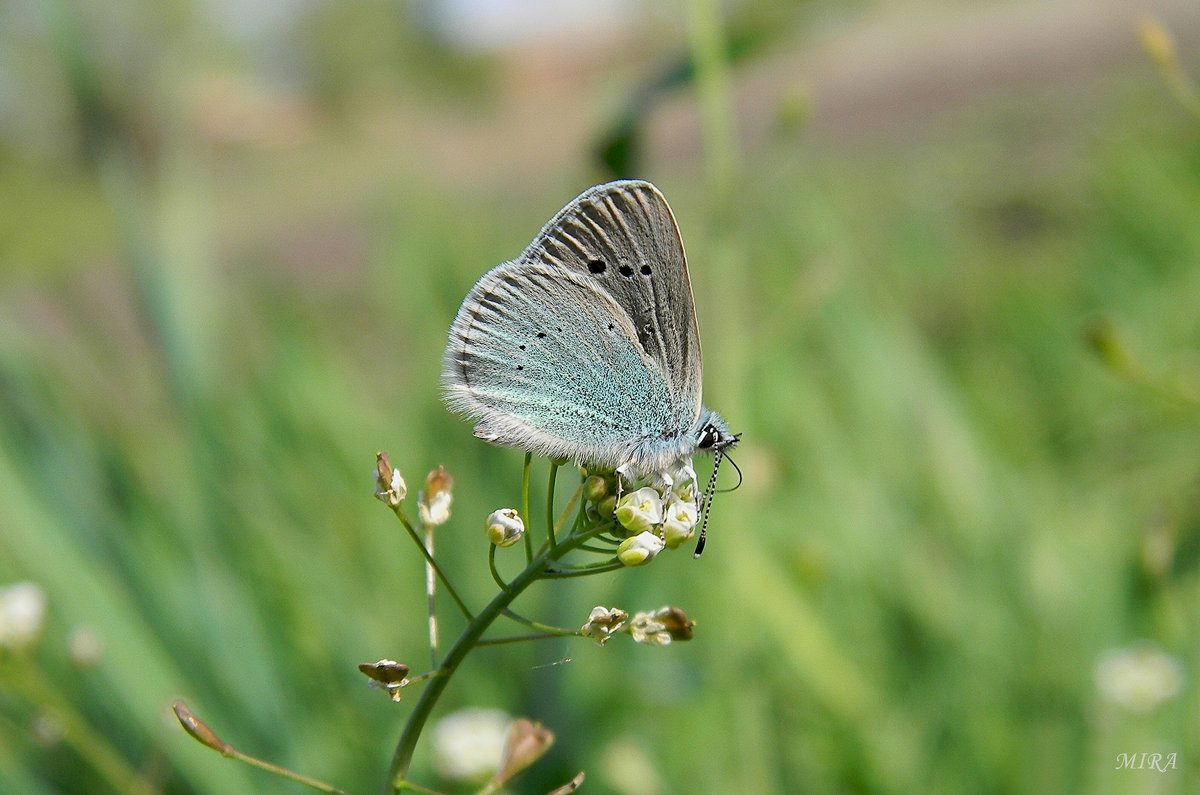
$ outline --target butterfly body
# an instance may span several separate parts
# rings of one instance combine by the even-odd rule
[[[622,467],[640,476],[684,463],[698,449],[724,450],[737,441],[720,417],[700,404],[701,357],[692,296],[680,235],[668,205],[653,184],[639,181],[619,181],[589,189],[558,213],[519,257],[491,269],[468,293],[451,328],[442,368],[443,387],[449,407],[476,419],[475,435],[489,441],[554,458],[568,458],[590,468],[613,470]]]

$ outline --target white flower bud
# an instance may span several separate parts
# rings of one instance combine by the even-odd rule
[[[667,548],[674,549],[693,536],[698,519],[698,507],[694,501],[685,501],[676,496],[672,496],[664,509],[664,515],[662,525],[663,537]]]
[[[400,505],[407,493],[407,486],[399,470],[391,468],[386,453],[381,452],[377,454],[376,485],[375,495],[377,499],[394,508]]]
[[[627,566],[636,566],[646,564],[665,547],[664,541],[652,532],[644,531],[637,535],[626,539],[618,546],[617,555],[620,562]]]
[[[617,504],[615,513],[619,523],[632,533],[644,533],[662,521],[662,500],[660,494],[654,489],[650,487],[643,487],[622,497]]]
[[[496,546],[507,547],[517,543],[522,538],[525,528],[522,520],[516,510],[511,508],[503,508],[495,511],[488,516],[485,524],[488,540]]]

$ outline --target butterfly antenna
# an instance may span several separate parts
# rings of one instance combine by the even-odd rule
[[[737,490],[743,483],[743,475],[740,469],[732,457],[727,456],[726,459],[738,474],[738,482],[733,486],[729,488],[720,490],[721,493],[731,492]]]
[[[718,469],[723,459],[720,449],[714,451],[714,467],[707,487],[701,497],[701,529],[694,553],[694,558],[699,558],[705,548],[707,526],[711,504],[711,498],[714,493]]]

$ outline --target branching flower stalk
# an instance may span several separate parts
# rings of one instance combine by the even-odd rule
[[[390,507],[423,556],[427,571],[426,593],[430,600],[431,670],[411,678],[408,664],[387,658],[357,666],[371,686],[382,690],[394,701],[400,701],[403,688],[420,682],[425,684],[400,737],[388,771],[385,793],[411,792],[436,795],[435,791],[407,780],[415,748],[437,702],[461,663],[473,648],[572,635],[590,638],[602,646],[618,633],[628,634],[637,643],[659,646],[692,638],[693,623],[679,607],[668,607],[630,615],[619,608],[595,606],[580,629],[557,628],[526,618],[509,607],[534,581],[598,574],[626,567],[645,565],[664,549],[674,549],[693,535],[704,496],[698,492],[695,472],[690,465],[677,466],[673,471],[653,473],[642,484],[615,473],[586,475],[562,513],[555,519],[554,493],[560,461],[551,464],[546,505],[547,539],[535,550],[520,512],[507,507],[494,511],[485,521],[485,536],[490,543],[489,563],[500,592],[478,613],[471,612],[432,553],[432,530],[450,519],[452,478],[440,467],[428,476],[418,504],[420,533],[402,509],[408,488],[399,471],[392,468],[385,453],[378,453],[375,496]],[[533,721],[519,717],[508,726],[503,753],[480,795],[494,792],[541,756],[553,744],[553,732]],[[212,729],[180,702],[174,706],[181,725],[195,740],[225,756],[323,792],[342,792],[336,787],[247,754],[220,740]],[[433,620],[433,583],[439,583],[468,622],[458,639],[438,663],[437,627]],[[525,539],[526,567],[509,581],[504,579],[495,565],[496,549],[515,545]],[[501,615],[534,631],[519,635],[486,638],[482,637]],[[522,482],[522,511],[528,516],[531,456],[526,456]],[[573,551],[602,556],[597,562],[563,564],[563,559]],[[551,794],[566,795],[576,789],[584,779],[582,771]],[[575,519],[564,529],[573,511]]]
[[[533,583],[543,580],[590,575],[645,564],[664,548],[675,546],[695,530],[680,525],[679,517],[696,516],[696,476],[690,465],[654,475],[649,486],[619,482],[615,475],[585,477],[556,522],[554,499],[559,461],[551,464],[548,482],[545,541],[535,550],[522,516],[528,517],[531,456],[526,456],[522,479],[521,512],[505,507],[490,514],[484,526],[490,545],[489,566],[500,592],[477,614],[469,610],[401,507],[406,491],[399,472],[391,468],[384,453],[378,455],[377,497],[390,506],[422,553],[427,566],[468,621],[461,634],[433,669],[421,677],[392,683],[389,692],[398,700],[399,688],[424,678],[425,685],[408,719],[392,757],[385,792],[417,791],[423,789],[407,779],[416,745],[442,693],[467,655],[476,647],[571,635],[590,636],[603,645],[615,631],[628,632],[639,642],[655,645],[691,638],[691,623],[679,608],[664,608],[651,613],[640,613],[625,627],[628,614],[616,609],[595,607],[587,624],[579,629],[564,629],[535,622],[512,611],[509,606]],[[523,538],[527,566],[511,580],[504,579],[496,566],[496,549],[516,545]],[[505,616],[536,631],[522,635],[484,639],[484,635],[498,617]],[[605,559],[564,566],[563,559],[572,552],[599,554]],[[428,481],[421,503],[421,525],[427,530],[430,524]],[[449,492],[445,496],[446,515],[432,517],[444,521],[448,516]],[[440,470],[434,471],[449,483],[449,476]],[[564,529],[573,510],[575,519]]]

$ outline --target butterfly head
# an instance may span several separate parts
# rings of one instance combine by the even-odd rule
[[[740,439],[740,434],[733,434],[724,421],[714,412],[704,408],[697,426],[696,439],[696,449],[705,452],[712,452],[719,455],[733,448]]]

